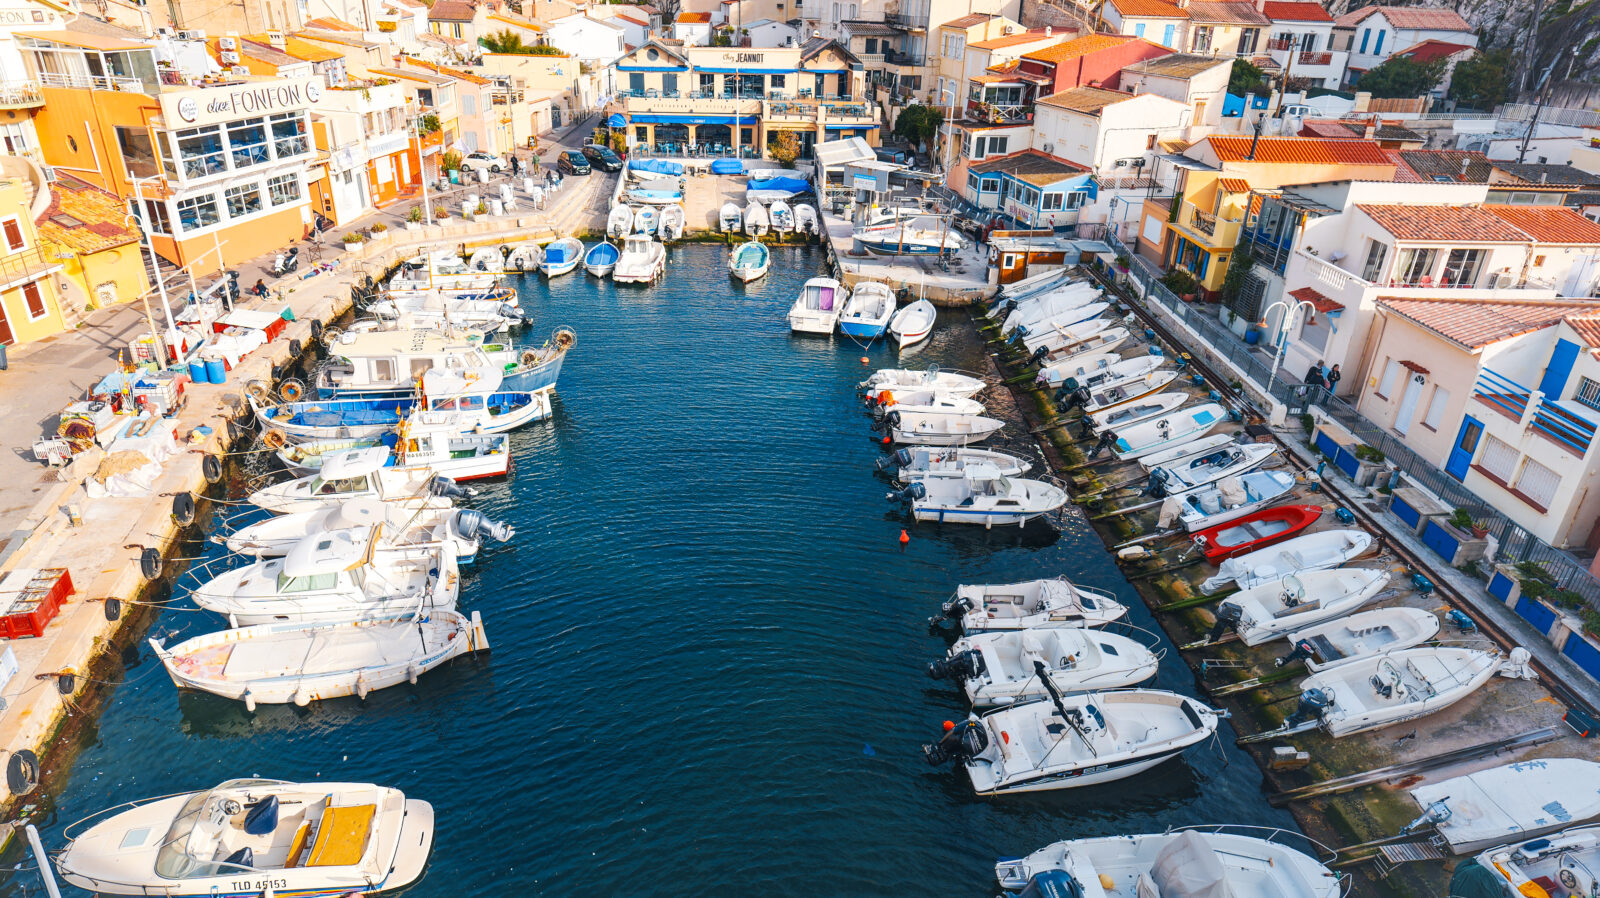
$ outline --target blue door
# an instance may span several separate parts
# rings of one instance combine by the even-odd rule
[[[1458,480],[1464,480],[1465,474],[1471,462],[1483,431],[1483,424],[1476,419],[1466,415],[1445,467],[1445,472]]]
[[[1553,400],[1561,399],[1579,351],[1577,344],[1560,338],[1556,344],[1545,372],[1539,386],[1540,391]]]

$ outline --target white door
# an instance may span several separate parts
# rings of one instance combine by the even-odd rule
[[[1420,399],[1423,384],[1420,375],[1408,371],[1406,386],[1402,396],[1394,425],[1394,430],[1404,436],[1408,431]]]

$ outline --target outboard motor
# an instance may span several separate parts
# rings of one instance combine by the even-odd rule
[[[989,745],[989,736],[975,715],[958,725],[947,721],[945,732],[937,744],[923,746],[924,756],[930,765],[936,766],[952,760],[962,764],[981,754]]]
[[[950,679],[958,682],[975,679],[987,672],[986,663],[980,650],[973,649],[951,655],[945,658],[930,663],[927,669],[928,675],[934,680]]]
[[[1034,351],[1025,364],[1029,365],[1043,362],[1049,354],[1049,347],[1042,346]]]
[[[456,512],[451,521],[451,527],[456,536],[465,541],[477,541],[484,537],[492,538],[500,542],[506,542],[515,536],[515,529],[508,524],[489,519],[480,511],[472,509],[461,509]]]
[[[1116,444],[1118,437],[1115,431],[1109,429],[1101,433],[1095,445],[1088,455],[1088,459],[1094,459],[1103,451]]]
[[[1294,644],[1292,651],[1274,661],[1274,667],[1282,667],[1296,661],[1310,659],[1315,657],[1315,648],[1308,640],[1300,640]]]
[[[471,490],[456,483],[453,479],[445,477],[436,477],[429,483],[428,492],[432,496],[450,499],[456,501],[462,501],[474,494]]]
[[[895,410],[890,410],[881,419],[875,420],[871,426],[874,431],[881,433],[886,433],[898,427],[901,420],[900,413]]]
[[[1168,483],[1170,476],[1166,469],[1158,467],[1150,471],[1145,487],[1141,491],[1140,495],[1159,499],[1166,498],[1168,494]]]
[[[946,623],[954,623],[975,607],[969,599],[958,596],[946,601],[941,607],[940,614],[929,619],[929,631],[936,631],[943,628]]]
[[[885,497],[890,501],[898,501],[908,505],[915,501],[926,497],[926,486],[920,481],[914,481],[899,491],[890,491]]]
[[[1285,722],[1285,726],[1290,727],[1298,726],[1315,720],[1319,720],[1325,711],[1333,705],[1333,698],[1323,689],[1314,687],[1303,692],[1294,712],[1289,715]]]
[[[913,460],[911,451],[906,448],[902,448],[889,455],[881,456],[875,460],[875,469],[879,472],[887,471],[890,467],[899,468],[909,467]]]
[[[526,313],[520,308],[509,303],[502,303],[497,310],[497,314],[509,320],[517,322],[523,322],[526,318]]]
[[[1058,390],[1056,405],[1059,411],[1066,412],[1074,408],[1081,408],[1087,405],[1093,397],[1088,387],[1079,386],[1064,398],[1060,398],[1062,390]]]
[[[1207,636],[1207,642],[1213,642],[1221,638],[1228,629],[1236,629],[1243,617],[1243,608],[1235,603],[1223,602],[1218,608],[1216,614],[1216,621]]]

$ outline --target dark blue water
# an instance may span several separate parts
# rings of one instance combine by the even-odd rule
[[[420,684],[300,709],[265,707],[252,716],[234,702],[178,694],[145,646],[59,795],[45,842],[59,846],[61,825],[120,801],[198,788],[238,775],[379,781],[435,804],[439,829],[429,874],[411,895],[990,895],[994,859],[1027,852],[1056,839],[1203,823],[1289,823],[1264,803],[1257,767],[1224,739],[1146,774],[1107,787],[980,801],[958,770],[928,768],[918,748],[964,708],[955,691],[922,671],[945,647],[924,622],[960,582],[1010,581],[1062,574],[1119,595],[1140,627],[1153,622],[1086,524],[998,531],[918,526],[907,546],[870,465],[878,453],[852,387],[871,369],[893,363],[885,349],[864,353],[848,341],[790,337],[784,315],[801,282],[824,268],[820,251],[780,250],[766,279],[744,288],[726,278],[722,250],[674,250],[665,286],[633,289],[578,276],[522,283],[523,304],[542,331],[566,323],[580,335],[561,378],[557,418],[516,435],[516,480],[484,486],[478,505],[519,528],[513,544],[487,548],[461,596],[465,608],[482,611],[494,654],[427,675]],[[973,370],[982,362],[964,314],[951,314],[913,361]],[[179,604],[155,621],[155,634],[177,640],[220,624]],[[1193,677],[1168,646],[1158,687],[1193,692]]]

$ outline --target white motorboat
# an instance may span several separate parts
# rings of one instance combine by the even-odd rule
[[[982,415],[985,410],[983,404],[974,399],[959,396],[936,389],[885,391],[879,394],[878,403],[873,409],[875,416],[885,416],[888,410],[964,415]]]
[[[873,281],[860,281],[853,288],[849,299],[845,304],[839,323],[840,332],[851,337],[871,340],[881,336],[887,331],[896,310],[896,297],[887,285]]]
[[[1052,693],[1049,699],[1018,704],[976,716],[948,729],[939,743],[923,746],[930,765],[954,761],[964,766],[977,795],[1001,795],[1091,786],[1119,780],[1149,769],[1212,737],[1222,717],[1217,711],[1183,695],[1157,690],[1129,689],[1063,697],[1050,679],[1041,681]]]
[[[1036,382],[1051,387],[1062,385],[1067,378],[1071,378],[1081,383],[1086,376],[1103,371],[1112,365],[1124,360],[1121,355],[1110,351],[1095,351],[1075,354],[1065,360],[1042,366],[1036,378]]]
[[[1277,453],[1276,445],[1267,443],[1235,443],[1207,454],[1151,470],[1146,492],[1158,498],[1183,493],[1215,482],[1225,477],[1243,475],[1263,465]]]
[[[530,242],[517,243],[511,248],[506,257],[504,265],[506,270],[521,272],[536,271],[543,259],[543,249],[538,244]]]
[[[995,870],[1001,889],[1033,898],[1061,898],[1092,895],[1098,898],[1324,898],[1342,898],[1350,880],[1335,873],[1315,857],[1285,843],[1286,831],[1251,827],[1211,826],[1179,829],[1151,835],[1118,835],[1060,841],[1019,859],[999,861]],[[1317,847],[1307,839],[1305,847]]]
[[[1069,393],[1080,390],[1093,394],[1120,384],[1129,384],[1158,371],[1166,360],[1161,356],[1145,355],[1124,359],[1108,353],[1104,354],[1093,354],[1080,363],[1078,373],[1070,373],[1058,383],[1059,388]]]
[[[657,231],[660,219],[660,215],[655,207],[650,205],[641,205],[634,210],[634,233],[648,235],[654,235]]]
[[[1510,662],[1498,653],[1451,646],[1425,646],[1392,651],[1324,669],[1300,682],[1300,701],[1281,729],[1265,737],[1319,728],[1336,738],[1414,720],[1442,710],[1478,690],[1498,673],[1511,677],[1533,678],[1526,666],[1526,649],[1516,649]]]
[[[1532,758],[1418,786],[1409,792],[1425,813],[1405,829],[1410,833],[1425,825],[1445,840],[1451,853],[1460,855],[1504,844],[1508,840],[1526,841],[1600,815],[1600,763],[1571,757]],[[1525,893],[1512,892],[1513,898],[1524,898]]]
[[[617,246],[606,240],[593,245],[586,250],[583,263],[586,272],[591,275],[602,278],[611,274],[620,258],[621,252]]]
[[[470,332],[485,334],[504,332],[525,323],[527,317],[521,310],[503,299],[458,299],[431,291],[426,293],[387,294],[367,304],[364,309],[372,318],[355,322],[343,336],[356,332],[396,332],[426,329],[444,332]]]
[[[197,606],[225,617],[233,627],[286,622],[347,621],[455,609],[459,585],[458,563],[447,542],[412,547],[377,549],[370,528],[319,533],[301,542],[282,557],[263,559],[221,574],[196,588],[190,595]]]
[[[271,517],[242,527],[228,536],[223,543],[233,552],[258,558],[283,556],[304,540],[324,532],[347,529],[381,527],[374,539],[377,548],[406,547],[449,542],[459,564],[466,565],[475,561],[482,539],[492,538],[504,543],[516,534],[510,525],[490,520],[480,511],[452,507],[447,500],[437,499],[431,502],[388,503],[372,499],[353,499],[335,506]]]
[[[881,390],[936,388],[955,395],[974,396],[988,385],[982,379],[969,375],[939,370],[936,366],[924,370],[910,369],[880,369],[858,386],[872,396]]]
[[[807,280],[788,314],[791,331],[826,335],[833,333],[848,297],[848,291],[836,280],[824,276]]]
[[[1166,499],[1159,512],[1158,527],[1164,529],[1180,522],[1185,531],[1193,533],[1236,519],[1274,504],[1289,494],[1297,484],[1294,475],[1283,471],[1262,471],[1256,470],[1237,477],[1224,477],[1215,482]]]
[[[1032,327],[1020,328],[1012,334],[1011,340],[1016,341],[1019,337],[1025,349],[1031,353],[1059,353],[1074,345],[1080,333],[1079,326],[1097,319],[1110,309],[1110,304],[1105,302],[1093,302],[1056,315]]]
[[[815,235],[820,234],[820,219],[814,206],[802,203],[794,206],[795,227],[798,232],[804,235]]]
[[[1126,326],[1113,326],[1112,320],[1096,319],[1066,328],[1059,332],[1060,339],[1035,354],[1042,352],[1044,357],[1059,361],[1071,361],[1078,353],[1109,352],[1119,348],[1131,338],[1131,333]]]
[[[1371,534],[1363,530],[1336,529],[1307,534],[1252,552],[1232,557],[1222,563],[1217,573],[1201,584],[1201,590],[1206,593],[1215,592],[1232,581],[1242,590],[1278,581],[1290,575],[1339,566],[1363,555],[1374,547],[1374,540]]]
[[[770,252],[766,246],[758,241],[748,241],[738,246],[731,255],[729,261],[730,274],[745,283],[758,279],[766,274],[770,266]]]
[[[1114,407],[1108,410],[1089,416],[1084,420],[1092,433],[1129,426],[1164,415],[1183,406],[1190,398],[1188,394],[1176,392],[1162,392],[1143,397],[1135,401]]]
[[[743,220],[744,233],[752,238],[758,238],[766,234],[770,228],[770,220],[766,208],[756,201],[751,201],[745,206]]]
[[[491,290],[499,286],[500,278],[498,274],[471,270],[455,250],[440,250],[405,259],[386,284],[390,291],[422,291],[438,289],[462,290],[478,292]]]
[[[722,232],[727,234],[738,233],[743,229],[743,213],[738,205],[730,201],[725,203],[720,209],[719,218],[719,227]]]
[[[94,816],[109,814],[76,836],[68,826],[69,845],[55,858],[58,871],[72,885],[102,895],[158,895],[188,898],[266,894],[329,896],[401,890],[421,878],[434,841],[434,813],[429,803],[406,798],[400,790],[368,784],[317,781],[303,784],[255,778],[228,780],[211,789],[124,804]]]
[[[934,679],[951,679],[963,688],[974,708],[988,708],[1049,697],[1042,680],[1050,679],[1061,693],[1067,694],[1135,686],[1156,676],[1160,657],[1144,645],[1128,637],[1104,631],[1075,628],[1044,629],[979,633],[957,639],[944,659],[929,664],[928,673]]]
[[[660,207],[658,232],[662,241],[675,241],[682,238],[685,230],[685,210],[681,204],[671,203]]]
[[[886,431],[892,442],[928,446],[962,446],[983,440],[1005,427],[1004,421],[982,416],[915,412],[902,412],[890,410],[881,421],[874,425],[874,429]]]
[[[1212,434],[1162,451],[1150,453],[1139,458],[1138,462],[1147,472],[1155,468],[1172,464],[1179,464],[1196,457],[1209,454],[1215,450],[1237,442],[1234,436],[1223,434]]]
[[[1176,380],[1178,372],[1174,369],[1156,367],[1144,373],[1104,380],[1095,387],[1080,387],[1070,392],[1063,403],[1067,408],[1080,407],[1085,416],[1090,418],[1125,404],[1132,403],[1159,392]],[[1147,356],[1159,365],[1165,360]]]
[[[1207,403],[1196,406],[1186,407],[1124,428],[1120,431],[1105,430],[1100,433],[1100,439],[1088,457],[1095,458],[1103,447],[1108,447],[1119,460],[1125,461],[1137,459],[1145,455],[1182,445],[1205,435],[1227,419],[1227,410],[1218,403]]]
[[[902,489],[888,494],[888,499],[906,503],[915,520],[943,523],[982,524],[986,529],[998,525],[1021,525],[1060,509],[1069,500],[1066,492],[1056,485],[1042,481],[1007,477],[992,465],[974,462],[965,466],[961,477],[924,478],[912,482]]]
[[[504,434],[459,434],[450,426],[414,424],[408,420],[401,423],[399,431],[381,437],[358,440],[322,439],[284,446],[276,453],[290,470],[311,473],[320,473],[327,460],[346,452],[375,449],[387,451],[382,467],[425,467],[437,474],[458,482],[507,475],[510,469],[510,438]]]
[[[889,323],[889,330],[896,340],[898,348],[903,349],[917,344],[926,339],[931,333],[937,316],[936,309],[927,299],[920,299],[896,311]]]
[[[544,257],[540,264],[540,272],[549,279],[572,272],[582,262],[585,252],[583,245],[576,237],[563,237],[544,245]]]
[[[326,458],[319,470],[301,477],[260,488],[247,496],[246,502],[277,514],[315,510],[334,506],[353,499],[372,499],[380,501],[399,501],[416,500],[432,496],[448,499],[465,498],[470,492],[424,466],[389,467],[390,451],[386,446],[337,451]]]
[[[945,222],[925,216],[856,228],[853,232],[854,241],[864,250],[875,255],[892,256],[952,256],[966,247],[965,239]]]
[[[1441,629],[1440,618],[1429,610],[1400,606],[1395,606],[1356,613],[1289,633],[1287,638],[1292,648],[1291,652],[1276,662],[1279,667],[1294,660],[1303,660],[1308,670],[1314,672],[1343,663],[1381,653],[1420,645],[1434,638]]]
[[[620,239],[633,232],[633,223],[634,213],[631,207],[622,203],[617,203],[612,206],[607,218],[607,236],[614,239]]]
[[[936,627],[948,622],[957,623],[964,633],[1061,627],[1103,627],[1126,616],[1127,608],[1108,594],[1076,585],[1063,578],[1050,578],[1017,583],[966,585],[958,586],[955,595],[942,605],[940,613],[929,621]]]
[[[159,639],[148,642],[178,688],[209,693],[244,702],[251,712],[259,704],[293,704],[303,707],[311,702],[354,695],[364,699],[369,692],[410,682],[454,658],[490,648],[477,611],[469,618],[453,611],[435,611],[425,616],[406,615],[350,622],[269,624],[225,630],[194,637],[167,649]]]
[[[789,205],[782,200],[774,200],[768,208],[769,219],[773,230],[781,234],[791,233],[795,226],[795,216]]]
[[[892,454],[880,456],[875,463],[877,471],[894,470],[893,478],[904,483],[935,477],[962,477],[968,465],[983,464],[991,466],[1007,477],[1017,477],[1028,472],[1032,466],[1031,461],[1000,452],[976,448],[956,447],[938,449],[927,447],[912,446],[898,449]]]
[[[644,234],[634,234],[626,238],[621,249],[620,256],[612,272],[612,280],[621,283],[652,283],[664,275],[666,264],[666,250],[663,244]]]
[[[1223,600],[1216,610],[1216,622],[1208,636],[1208,642],[1218,639],[1229,629],[1235,630],[1246,645],[1255,646],[1278,639],[1289,633],[1344,617],[1377,598],[1389,581],[1389,573],[1383,569],[1340,568],[1331,570],[1313,570],[1287,576],[1247,588]]]
[[[1564,829],[1546,838],[1518,840],[1489,849],[1471,861],[1458,864],[1453,874],[1448,895],[1475,896],[1491,895],[1497,898],[1586,898],[1600,893],[1600,826],[1591,825]]]
[[[504,262],[505,257],[498,245],[493,247],[481,247],[473,251],[467,260],[467,266],[469,270],[474,271],[498,274],[505,270]]]
[[[1009,305],[1010,309],[1001,326],[1002,336],[1008,336],[1019,328],[1026,328],[1025,333],[1030,333],[1043,324],[1095,302],[1104,301],[1104,293],[1091,283],[1082,282],[1073,284]]]
[[[327,341],[329,358],[315,369],[310,382],[316,399],[406,397],[415,392],[417,373],[431,369],[457,370],[492,369],[505,390],[535,392],[555,387],[566,353],[575,345],[576,335],[570,328],[558,327],[544,346],[515,348],[511,344],[484,342],[481,334],[458,329],[438,330],[416,327],[391,330],[347,331]]]

